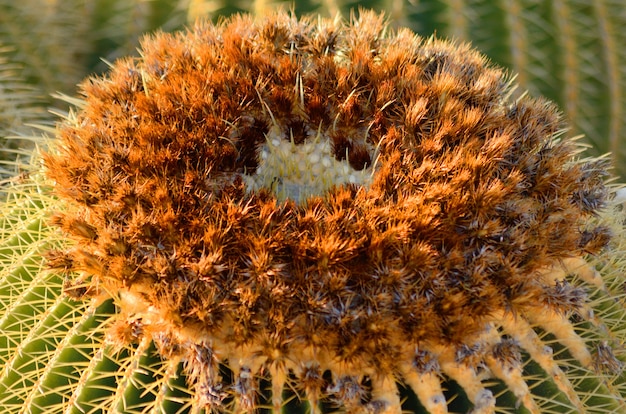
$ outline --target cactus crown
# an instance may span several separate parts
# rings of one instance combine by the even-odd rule
[[[604,249],[612,236],[608,226],[594,218],[607,203],[604,161],[577,161],[575,143],[558,138],[564,127],[555,107],[547,101],[514,95],[508,76],[466,45],[419,37],[406,30],[387,34],[383,17],[365,11],[352,22],[299,20],[282,12],[257,20],[239,15],[216,25],[201,23],[185,33],[154,35],[143,40],[141,58],[118,60],[106,76],[83,82],[84,106],[60,126],[56,145],[45,157],[46,172],[63,204],[52,220],[76,243],[49,253],[51,266],[66,274],[65,293],[75,298],[115,298],[116,314],[106,336],[114,346],[151,339],[162,358],[182,358],[198,405],[211,409],[253,410],[259,403],[259,377],[270,376],[273,406],[282,406],[281,391],[288,382],[315,406],[320,399],[329,399],[351,411],[398,412],[401,405],[395,381],[411,387],[426,410],[437,414],[448,410],[441,377],[456,380],[478,412],[492,412],[497,402],[484,380],[496,377],[533,413],[542,406],[530,391],[523,364],[529,359],[540,366],[574,409],[584,410],[585,404],[556,362],[541,331],[555,336],[581,368],[610,363],[620,368],[607,343],[582,338],[572,320],[592,321],[587,286],[603,287],[589,260]],[[231,379],[222,374],[220,364],[232,370]]]

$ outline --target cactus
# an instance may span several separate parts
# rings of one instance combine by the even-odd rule
[[[84,100],[67,98],[76,107],[63,118],[43,156],[34,156],[29,174],[16,177],[5,187],[0,243],[1,356],[0,405],[10,412],[99,412],[298,411],[399,412],[573,412],[608,413],[626,411],[624,373],[625,297],[623,277],[625,244],[621,209],[604,179],[607,160],[581,158],[579,146],[563,136],[563,124],[551,103],[517,94],[506,75],[467,46],[388,30],[381,17],[368,12],[350,22],[300,20],[282,13],[257,20],[241,16],[216,25],[202,24],[176,35],[158,34],[143,41],[141,58],[119,60],[103,78],[94,77],[81,84]]]

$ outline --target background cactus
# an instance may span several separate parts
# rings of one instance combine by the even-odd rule
[[[113,351],[104,347],[103,327],[114,310],[111,301],[76,302],[61,295],[64,280],[58,274],[44,271],[41,253],[64,243],[57,233],[45,225],[47,214],[56,205],[35,156],[31,167],[22,166],[22,174],[10,179],[4,188],[0,258],[1,343],[0,404],[11,412],[101,412],[109,410],[124,412],[170,412],[194,410],[194,402],[182,376],[182,362],[176,358],[162,361],[153,354],[154,347],[148,340]],[[615,165],[619,170],[620,142],[623,137],[621,112],[624,64],[619,47],[624,11],[618,2],[567,2],[537,3],[507,1],[493,7],[493,2],[473,2],[469,4],[422,2],[415,7],[401,2],[377,6],[387,10],[394,25],[406,25],[426,34],[436,29],[439,34],[472,40],[476,46],[520,75],[518,80],[535,95],[544,94],[560,103],[578,132],[585,132],[595,147],[591,153],[602,153],[612,148]],[[215,16],[238,10],[230,6],[209,2],[178,3],[157,1],[132,3],[22,2],[18,5],[1,5],[13,21],[38,22],[16,26],[41,28],[1,38],[9,45],[6,68],[13,72],[4,80],[5,90],[21,98],[18,114],[27,121],[46,122],[39,105],[52,91],[59,90],[73,94],[73,84],[92,70],[101,70],[105,66],[96,59],[102,55],[108,60],[133,52],[139,34],[162,25],[168,30],[209,11]],[[578,330],[619,348],[624,342],[624,301],[622,268],[618,252],[623,251],[623,242],[619,236],[610,252],[597,258],[597,267],[602,271],[605,286],[589,287],[596,319],[577,322]],[[592,405],[590,412],[621,412],[625,393],[622,377],[599,378],[592,371],[581,368],[550,334],[543,333],[544,341],[554,345],[561,366],[569,366],[568,374],[583,401]],[[530,386],[544,412],[576,412],[575,408],[533,362],[528,364],[524,372],[537,380]],[[341,10],[346,16],[353,4],[297,4],[296,12]],[[515,412],[515,400],[501,384],[494,385],[503,412]],[[19,119],[3,125],[5,135],[26,134]],[[596,360],[607,365],[620,365],[601,345]],[[452,411],[467,412],[467,400],[461,396],[451,403]],[[414,410],[417,403],[411,394],[404,408]],[[601,325],[604,333],[590,327],[591,321]],[[81,296],[81,286],[73,286],[74,296]],[[49,62],[49,67],[42,71],[41,61]],[[256,3],[257,12],[269,7]]]

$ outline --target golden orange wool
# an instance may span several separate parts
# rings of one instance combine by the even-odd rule
[[[586,314],[586,291],[564,278],[572,271],[591,284],[596,276],[584,259],[599,252],[611,238],[609,229],[590,220],[607,203],[603,161],[576,161],[577,145],[561,137],[564,126],[555,107],[547,101],[515,94],[508,76],[466,45],[420,37],[405,29],[390,34],[382,17],[365,11],[351,23],[301,19],[280,12],[265,18],[234,17],[216,25],[201,23],[184,33],[151,35],[142,42],[141,57],[118,60],[106,75],[85,80],[81,90],[85,101],[73,120],[60,125],[58,144],[45,157],[47,172],[65,206],[52,220],[75,242],[65,250],[50,253],[50,265],[67,273],[65,291],[72,297],[114,298],[119,312],[108,334],[113,345],[151,338],[162,357],[181,356],[200,404],[212,409],[252,410],[258,403],[260,377],[270,378],[273,406],[282,405],[281,392],[287,382],[313,403],[325,398],[352,412],[400,412],[397,381],[413,389],[424,407],[434,414],[447,411],[441,380],[451,378],[462,387],[477,412],[492,412],[496,399],[483,381],[491,376],[502,380],[528,410],[538,411],[521,372],[522,350],[543,368],[575,406],[582,404],[533,328],[539,326],[556,336],[584,366],[593,364],[592,348],[576,334],[568,317]],[[220,363],[232,370],[232,380],[222,378]],[[280,149],[280,162],[265,161]]]

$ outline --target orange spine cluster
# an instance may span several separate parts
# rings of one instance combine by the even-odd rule
[[[248,16],[237,16],[218,25],[200,24],[186,33],[153,35],[143,41],[141,58],[119,60],[104,77],[87,79],[81,86],[86,102],[74,120],[60,126],[58,146],[46,156],[47,173],[67,208],[53,219],[76,243],[65,251],[52,253],[51,265],[68,272],[67,291],[89,296],[114,296],[120,312],[109,336],[114,343],[153,338],[162,356],[182,355],[200,402],[218,410],[232,394],[239,409],[251,410],[256,406],[259,376],[271,374],[275,406],[282,404],[279,391],[289,379],[313,402],[329,397],[352,412],[364,407],[375,412],[396,412],[400,406],[395,380],[409,384],[430,412],[445,412],[446,404],[439,381],[441,373],[459,382],[476,408],[493,409],[495,399],[482,383],[481,369],[505,381],[531,411],[534,406],[520,374],[520,349],[524,349],[546,369],[556,369],[530,325],[559,321],[585,363],[590,363],[583,342],[571,329],[566,317],[583,309],[587,299],[582,289],[554,276],[565,260],[580,260],[601,250],[611,238],[608,229],[588,222],[606,204],[605,166],[601,161],[577,162],[575,144],[558,138],[564,127],[553,104],[524,96],[514,99],[506,75],[467,46],[419,37],[406,30],[386,35],[383,18],[367,12],[350,24],[301,20],[280,12],[257,22]],[[314,133],[328,138],[334,157],[356,171],[374,168],[368,185],[343,183],[302,200],[279,199],[270,187],[250,190],[246,183],[260,165],[259,153],[273,127],[295,145],[305,145]],[[220,377],[219,364],[228,364],[235,377],[230,385]]]

